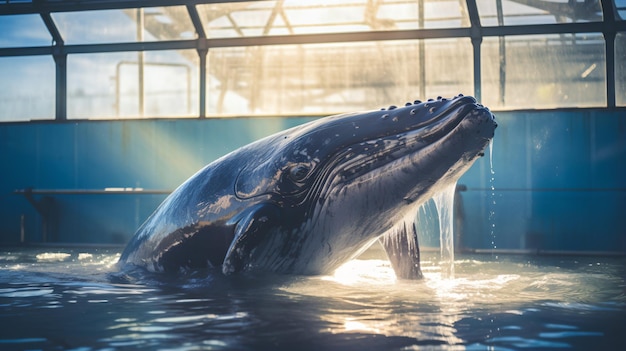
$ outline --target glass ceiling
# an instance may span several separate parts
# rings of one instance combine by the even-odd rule
[[[0,17],[0,28],[2,29],[0,37],[0,48],[29,46],[40,46],[51,45],[52,39],[50,33],[47,29],[41,18],[38,14],[24,14],[22,15],[4,16]]]
[[[224,37],[279,35],[323,33],[377,31],[384,31],[405,29],[470,27],[465,1],[451,0],[426,1],[392,0],[375,1],[361,0],[333,1],[297,0],[285,0],[283,1],[266,1],[235,3],[198,5],[205,31],[209,37],[219,38]]]
[[[477,7],[478,22],[482,27],[592,22],[603,22],[603,11],[600,0],[354,0],[287,0],[265,1],[212,1],[156,0],[134,1],[97,0],[67,1],[53,0],[33,2],[26,0],[0,0],[1,31],[0,48],[50,45],[53,38],[39,14],[50,11],[54,25],[66,44],[83,44],[191,39],[197,38],[189,6],[199,15],[200,25],[208,38],[226,38],[327,33],[344,33],[470,27],[471,20],[467,3]],[[626,16],[626,0],[613,0],[614,18],[622,22]],[[141,34],[136,28],[136,21],[142,21],[144,29]],[[150,6],[155,4],[171,4],[171,6]]]
[[[578,87],[580,93],[572,92],[548,107],[597,106],[616,106],[626,102],[623,43],[626,31],[626,0],[275,0],[271,1],[135,0],[0,0],[0,90],[7,92],[0,99],[0,120],[51,118],[125,118],[171,116],[187,116],[322,113],[331,106],[362,106],[371,95],[383,100],[396,100],[396,95],[422,95],[434,91],[461,91],[481,97],[482,92],[490,92],[484,99],[499,108],[521,108],[511,91],[541,86],[541,91],[552,92]],[[54,77],[53,89],[47,88],[40,113],[33,105],[20,118],[19,107],[9,106],[15,101],[39,101],[29,91],[38,85],[17,77],[19,71],[27,77]],[[558,71],[558,64],[565,65],[568,71],[547,80],[546,74],[539,74],[536,81],[522,85],[524,65],[549,72]],[[164,102],[177,97],[188,102],[179,110],[164,106]],[[377,56],[381,59],[355,59],[355,55]],[[37,57],[46,59],[15,61],[20,57]],[[545,62],[530,56],[551,55]],[[178,76],[182,83],[178,89],[173,82]],[[448,74],[451,66],[456,66],[458,73]],[[600,90],[596,96],[584,92]],[[363,96],[363,101],[354,100],[354,96]],[[50,112],[51,100],[56,109]],[[301,101],[290,106],[286,102]],[[228,109],[236,103],[240,108]],[[332,67],[344,67],[340,72]]]
[[[545,0],[476,0],[481,20],[482,26],[541,24],[549,24],[575,22],[594,22],[603,20],[602,10],[600,2],[596,1],[583,1],[553,0],[549,1]]]
[[[186,39],[195,39],[195,30],[184,5],[166,7],[144,8],[140,11],[133,9],[129,9],[52,13],[52,17],[58,28],[66,44],[79,44],[152,41]],[[139,22],[143,22],[142,30],[137,30]]]

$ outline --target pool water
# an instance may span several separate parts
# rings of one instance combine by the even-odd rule
[[[296,276],[264,275],[224,277],[209,271],[182,273],[178,275],[149,274],[142,271],[119,272],[115,264],[122,248],[105,249],[47,248],[0,248],[0,350],[418,350],[534,350],[539,349],[626,350],[626,258],[608,257],[456,255],[454,279],[443,279],[437,253],[425,253],[423,260],[425,279],[421,281],[397,281],[380,248],[371,249],[358,259],[348,263],[331,276]]]

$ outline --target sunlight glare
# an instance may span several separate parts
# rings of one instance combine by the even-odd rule
[[[344,327],[345,331],[349,332],[352,331],[363,331],[376,333],[380,333],[381,331],[377,328],[372,327],[367,325],[363,323],[352,319],[353,318],[349,318],[345,320]]]
[[[372,259],[366,260],[356,259],[347,262],[338,268],[333,275],[324,277],[322,279],[336,282],[343,285],[354,285],[359,283],[363,283],[377,285],[384,285],[396,282],[396,276],[388,260]]]
[[[64,261],[70,257],[71,255],[67,253],[43,253],[35,255],[38,262],[59,262]]]
[[[519,279],[519,275],[509,274],[503,274],[487,279],[481,279],[478,277],[458,277],[454,279],[445,279],[441,273],[427,273],[425,276],[426,285],[433,290],[442,301],[461,301],[465,300],[472,301],[476,300],[477,298],[488,299],[492,296],[499,290],[504,288],[510,283],[514,282]]]

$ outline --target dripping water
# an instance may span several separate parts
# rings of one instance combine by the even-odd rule
[[[496,228],[495,219],[495,209],[496,205],[495,186],[495,173],[493,165],[493,140],[491,140],[489,144],[489,151],[490,173],[490,191],[491,200],[489,204],[489,215],[488,220],[490,224],[490,235],[492,251],[492,256],[497,248],[495,234],[495,226]],[[497,260],[497,255],[495,257]]]
[[[440,246],[440,263],[442,274],[442,278],[450,279],[454,279],[454,252],[453,215],[454,199],[456,187],[456,182],[454,182],[433,197],[437,209],[439,220]]]

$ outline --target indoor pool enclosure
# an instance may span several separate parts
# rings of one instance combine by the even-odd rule
[[[135,349],[174,350],[404,349],[482,350],[551,349],[622,349],[626,342],[626,186],[626,0],[300,0],[246,1],[161,0],[129,1],[108,0],[0,0],[0,92],[0,264],[0,349],[85,350]],[[186,271],[174,276],[121,270],[116,263],[125,245],[145,220],[174,189],[207,164],[255,140],[329,115],[385,108],[461,94],[472,96],[494,113],[498,126],[491,144],[454,187],[451,225],[442,223],[437,205],[430,200],[416,214],[424,280],[398,280],[378,243],[328,276],[263,275],[226,277],[211,271]],[[441,244],[444,228],[451,229],[452,242]],[[443,263],[451,251],[453,262]]]

